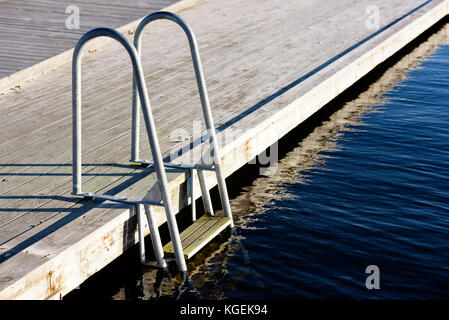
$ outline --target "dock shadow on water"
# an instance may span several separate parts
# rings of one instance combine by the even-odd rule
[[[362,82],[339,97],[280,141],[280,153],[277,175],[259,176],[259,166],[247,165],[227,179],[236,226],[233,231],[224,232],[188,262],[189,277],[184,283],[173,264],[168,272],[144,269],[139,264],[135,247],[68,295],[65,299],[208,299],[357,298],[400,299],[447,298],[449,262],[447,229],[448,199],[448,109],[445,105],[449,99],[449,65],[448,24],[441,24],[387,63],[375,70]],[[377,265],[381,271],[380,290],[368,290],[365,286],[367,265]],[[188,225],[189,213],[187,208],[179,216],[181,227]],[[147,247],[152,248],[148,238]]]

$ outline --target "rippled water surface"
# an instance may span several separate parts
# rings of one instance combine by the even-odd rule
[[[233,191],[232,207],[236,218],[236,230],[223,235],[189,262],[190,282],[187,286],[180,286],[179,276],[159,278],[155,271],[147,271],[129,284],[120,284],[105,291],[88,285],[79,290],[79,297],[96,291],[97,297],[150,299],[158,296],[183,299],[202,298],[218,299],[227,298],[243,299],[274,298],[357,298],[406,299],[449,298],[449,49],[446,26],[393,64],[355,97],[331,108],[329,114],[297,131],[301,135],[280,159],[277,175],[259,176],[242,186],[230,180],[230,187]],[[367,290],[365,286],[365,267],[376,264],[380,270],[380,290]]]

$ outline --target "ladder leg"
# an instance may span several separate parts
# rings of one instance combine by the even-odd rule
[[[137,216],[138,224],[139,247],[139,250],[140,260],[142,264],[145,264],[146,262],[145,245],[144,240],[143,221],[143,219],[139,204],[136,204],[134,207],[135,212]]]
[[[215,159],[215,161],[214,165],[217,177],[217,182],[221,201],[225,216],[231,219],[232,223],[231,221],[230,228],[234,227],[234,225],[230,204],[228,193],[224,176],[222,170],[221,164],[218,159]]]
[[[152,207],[148,205],[144,205],[145,211],[149,225],[151,237],[157,263],[160,268],[165,268],[167,267],[166,263],[164,259],[164,255],[161,241],[158,227],[155,222],[154,219],[154,214]]]
[[[140,62],[140,58],[132,61],[136,66],[134,74],[139,95],[141,107],[143,114],[147,133],[155,167],[159,185],[161,189],[161,194],[165,209],[170,236],[174,245],[175,257],[180,271],[187,271],[187,265],[186,265],[178,227],[170,196],[166,174],[157,135],[156,134],[156,128],[151,110],[148,94],[144,76]]]
[[[131,153],[131,157],[130,161],[135,162],[139,161],[139,149],[140,127],[140,119],[139,98],[137,93],[136,82],[134,77],[133,79],[133,92],[132,115],[132,130]]]
[[[207,214],[212,217],[214,214],[213,208],[211,200],[209,191],[206,184],[206,179],[203,170],[197,170],[201,189],[202,195],[203,204]]]
[[[189,189],[191,201],[191,205],[192,221],[196,221],[196,207],[195,198],[194,191],[195,193],[194,186],[194,177],[195,169],[190,169],[190,176],[188,180],[189,181],[188,186],[189,184]]]

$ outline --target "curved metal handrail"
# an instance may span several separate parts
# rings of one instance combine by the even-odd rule
[[[144,28],[150,23],[154,21],[163,19],[172,21],[179,25],[185,32],[188,40],[201,103],[206,125],[213,157],[214,164],[217,174],[217,182],[220,192],[222,206],[226,217],[232,218],[227,189],[222,171],[218,145],[216,137],[215,128],[211,112],[208,95],[202,70],[202,66],[197,43],[192,29],[181,17],[169,12],[159,11],[146,16],[139,24],[136,30],[134,38],[134,44],[140,56],[141,53],[141,39]],[[133,89],[132,126],[132,139],[131,162],[139,162],[139,114],[138,110],[139,104],[139,99],[136,88],[136,79],[134,79]]]
[[[214,129],[212,118],[208,110],[210,110],[209,101],[204,79],[198,47],[195,36],[192,29],[190,27],[182,18],[170,12],[159,11],[151,14],[145,17],[140,23],[136,29],[134,40],[134,45],[140,55],[141,53],[141,44],[143,31],[148,24],[154,21],[163,19],[172,21],[179,25],[185,32],[188,40],[199,92],[201,102],[206,119],[207,130]],[[131,162],[139,162],[139,115],[138,111],[139,103],[139,99],[135,85],[133,85],[133,130],[132,141]],[[210,116],[206,116],[207,113]]]
[[[126,50],[130,57],[134,72],[134,81],[142,101],[142,108],[148,110],[149,106],[149,99],[146,91],[146,87],[140,60],[137,51],[134,47],[125,37],[115,30],[107,28],[98,28],[89,31],[82,36],[75,47],[72,60],[72,84],[73,128],[73,195],[79,195],[82,193],[81,162],[81,107],[81,65],[82,59],[81,52],[87,42],[95,38],[104,36],[111,38],[119,42]]]
[[[151,110],[143,72],[138,52],[132,44],[121,34],[113,29],[105,28],[98,28],[90,31],[83,35],[76,45],[73,55],[72,68],[73,136],[73,194],[80,196],[87,196],[91,195],[82,192],[81,149],[81,62],[81,51],[87,42],[95,38],[103,36],[111,38],[119,42],[126,50],[130,56],[133,68],[134,78],[134,87],[138,91],[144,115],[145,123],[152,152],[157,175],[160,185],[162,199],[165,209],[171,237],[174,245],[176,258],[180,271],[187,271],[178,229],[170,196],[168,190],[168,184],[159,144],[156,133],[156,130]]]

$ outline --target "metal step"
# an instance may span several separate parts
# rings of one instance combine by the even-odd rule
[[[229,217],[212,217],[204,214],[203,216],[186,229],[180,234],[183,251],[185,259],[189,259],[228,226],[233,222]],[[175,255],[172,242],[169,242],[163,249],[165,254],[169,256]]]

